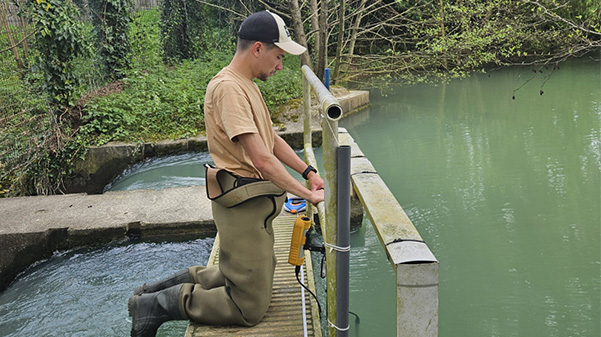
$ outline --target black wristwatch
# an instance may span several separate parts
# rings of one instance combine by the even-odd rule
[[[308,165],[308,166],[304,171],[302,174],[302,177],[306,180],[308,180],[308,175],[310,171],[317,173],[317,171],[312,165]]]

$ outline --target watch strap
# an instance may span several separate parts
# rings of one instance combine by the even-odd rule
[[[308,165],[307,167],[302,174],[302,177],[306,180],[308,180],[308,175],[311,171],[317,173],[317,171],[312,165]]]

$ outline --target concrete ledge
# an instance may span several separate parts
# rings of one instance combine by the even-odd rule
[[[99,195],[74,194],[39,197],[24,197],[0,199],[0,207],[3,215],[0,221],[0,291],[4,290],[16,276],[34,262],[51,257],[55,251],[102,244],[112,241],[130,238],[150,238],[160,236],[208,237],[216,234],[210,203],[203,186],[171,188],[156,191],[152,190],[145,190],[110,192]]]

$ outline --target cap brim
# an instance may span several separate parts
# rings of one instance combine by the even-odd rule
[[[283,42],[279,42],[273,43],[277,46],[286,52],[293,55],[299,55],[305,52],[306,48],[303,46],[299,44],[294,41],[290,40],[290,41]]]

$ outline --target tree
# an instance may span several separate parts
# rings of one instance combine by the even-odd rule
[[[12,50],[16,63],[17,63],[17,67],[20,72],[23,72],[23,63],[17,48],[18,42],[16,45],[12,35],[8,21],[8,3],[4,0],[0,0],[0,22],[6,33],[9,43],[8,49]]]
[[[204,33],[204,28],[206,24],[205,9],[203,4],[196,1],[174,0],[165,0],[162,5],[161,18],[161,36],[163,47],[165,61],[168,63],[174,61],[195,58],[201,55],[206,45],[206,37]]]
[[[578,56],[600,47],[600,3],[588,0],[562,2],[555,0],[521,1],[499,0],[484,1],[474,0],[444,1],[440,0],[386,1],[371,1],[364,6],[363,1],[347,1],[349,10],[337,15],[336,19],[341,18],[348,22],[361,22],[341,34],[337,32],[345,40],[337,39],[336,44],[345,46],[345,71],[339,74],[349,80],[366,77],[384,79],[393,77],[402,78],[410,82],[466,76],[470,73],[490,67],[518,64],[536,64],[541,65],[559,62],[569,57]],[[331,26],[333,30],[339,29],[334,20]]]
[[[104,73],[110,78],[121,78],[125,75],[125,71],[129,66],[129,57],[131,50],[129,31],[129,25],[131,22],[130,0],[89,0],[88,2],[91,9],[92,20],[96,31],[96,43],[98,52],[102,63],[104,67]]]
[[[34,0],[29,5],[28,12],[36,30],[35,39],[36,45],[40,53],[37,60],[37,64],[44,73],[44,87],[48,91],[51,102],[56,108],[56,113],[61,113],[68,107],[73,105],[80,87],[80,79],[74,72],[75,62],[78,57],[85,57],[91,54],[91,45],[85,38],[85,28],[83,23],[77,19],[81,13],[71,0]]]

